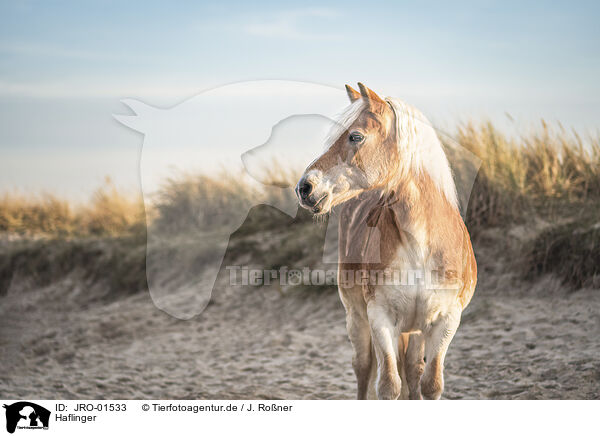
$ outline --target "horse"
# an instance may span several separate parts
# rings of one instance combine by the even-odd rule
[[[444,388],[444,361],[448,347],[459,325],[462,312],[472,298],[477,283],[477,268],[469,234],[460,214],[456,190],[450,166],[440,141],[431,125],[420,111],[395,98],[381,98],[373,91],[359,82],[359,92],[346,84],[346,90],[351,103],[341,116],[326,141],[325,151],[305,169],[295,189],[300,205],[318,216],[329,214],[335,206],[339,213],[338,256],[338,292],[346,312],[347,331],[353,350],[352,365],[357,379],[357,399],[365,399],[374,393],[378,399],[440,399]]]

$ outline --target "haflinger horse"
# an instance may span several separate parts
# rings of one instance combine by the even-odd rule
[[[308,166],[295,188],[300,204],[317,215],[325,215],[339,204],[339,244],[338,287],[341,300],[346,310],[347,330],[354,351],[352,362],[357,379],[358,399],[365,399],[375,393],[378,399],[440,399],[444,385],[443,372],[445,355],[459,325],[462,312],[475,291],[477,270],[469,235],[460,215],[456,190],[449,164],[441,144],[432,126],[419,111],[396,99],[380,97],[359,82],[360,92],[345,86],[352,105],[345,110],[327,142],[325,152]]]

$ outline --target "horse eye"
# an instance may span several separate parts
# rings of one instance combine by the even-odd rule
[[[359,143],[363,141],[364,140],[364,136],[361,134],[357,132],[352,132],[349,137],[350,142],[355,143]]]

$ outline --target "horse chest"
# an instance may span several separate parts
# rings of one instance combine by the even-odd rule
[[[395,285],[373,285],[371,291],[371,297],[367,304],[377,308],[377,311],[393,322],[399,332],[424,331],[441,316],[454,310],[457,304],[456,292],[450,290],[432,289],[419,285]]]
[[[427,231],[423,220],[399,219],[388,210],[384,210],[375,223],[371,220],[374,201],[360,201],[345,209],[341,216],[340,227],[340,270],[347,268],[356,269],[359,264],[361,271],[370,282],[362,285],[362,297],[369,306],[376,308],[372,313],[378,313],[393,321],[398,331],[407,332],[425,329],[437,320],[439,316],[452,311],[457,304],[457,289],[436,289],[435,276],[436,271],[446,268],[447,256],[434,255],[431,246],[431,236]],[[383,274],[384,280],[373,280],[374,277],[381,277],[384,271],[391,271],[391,277]],[[359,292],[356,287],[351,292]]]

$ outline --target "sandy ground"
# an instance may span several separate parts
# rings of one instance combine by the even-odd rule
[[[83,289],[67,278],[59,284],[34,291],[19,291],[16,286],[0,300],[0,398],[99,399],[103,398],[244,399],[352,399],[355,394],[354,377],[351,367],[351,349],[345,331],[344,312],[336,292],[292,289],[285,295],[273,288],[224,288],[214,294],[211,303],[200,316],[188,321],[177,320],[155,308],[147,292],[108,302],[93,299],[94,289]],[[484,269],[480,271],[480,285],[451,346],[446,361],[446,399],[600,399],[600,290],[564,291],[552,277],[517,289],[505,285],[511,278]]]

